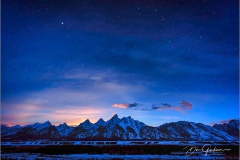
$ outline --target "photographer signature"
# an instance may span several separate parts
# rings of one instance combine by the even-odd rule
[[[199,152],[201,151],[205,153],[205,155],[206,157],[208,153],[213,152],[220,152],[229,151],[232,149],[218,149],[215,145],[213,149],[212,149],[210,144],[206,144],[202,146],[202,148],[197,147],[194,145],[190,146],[186,146],[183,150],[186,150],[186,154],[184,155],[189,156],[190,156],[195,152]]]

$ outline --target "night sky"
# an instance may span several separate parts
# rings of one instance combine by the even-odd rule
[[[94,123],[100,118],[107,120],[111,118],[113,114],[117,114],[120,118],[128,116],[152,126],[157,126],[164,123],[185,120],[207,124],[220,123],[239,117],[239,53],[239,7],[238,0],[164,0],[158,1],[152,0],[136,1],[99,0],[93,1],[27,0],[2,0],[1,45],[1,123],[13,125],[24,125],[37,122],[43,123],[48,120],[56,125],[65,122],[70,125],[77,125],[87,119]]]

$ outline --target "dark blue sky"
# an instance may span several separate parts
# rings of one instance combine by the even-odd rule
[[[131,116],[149,125],[156,126],[166,122],[184,120],[199,122],[208,124],[238,117],[239,97],[238,85],[239,77],[239,36],[238,0],[227,1],[223,0],[208,1],[200,0],[138,1],[69,1],[45,0],[23,1],[2,0],[2,90],[2,123],[23,125],[28,123],[41,122],[48,120],[55,124],[66,122],[70,124],[77,124],[88,118],[94,123],[100,116],[105,120],[109,119],[116,112],[120,117]]]

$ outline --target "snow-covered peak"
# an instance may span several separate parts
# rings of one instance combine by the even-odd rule
[[[87,120],[86,120],[81,124],[92,124],[89,120],[88,118]]]
[[[233,128],[238,128],[239,130],[239,121],[237,120],[231,120],[230,122],[229,120],[229,125]]]
[[[16,128],[21,128],[21,126],[19,125],[16,125],[12,127]]]
[[[106,123],[101,117],[95,124],[95,125],[100,126],[104,125]]]
[[[41,124],[37,122],[37,123],[32,124],[34,125],[25,125],[28,126],[32,126],[34,128],[38,127],[40,124],[41,126]]]
[[[3,133],[3,130],[11,128],[10,127],[10,126],[6,124],[1,124],[1,130]]]
[[[117,125],[120,121],[120,119],[119,119],[117,114],[115,114],[111,119],[107,121],[109,127],[111,128],[116,126],[116,123]]]
[[[40,130],[51,126],[53,125],[48,121],[45,122],[41,124],[42,123],[34,123],[32,126],[32,127],[38,129],[36,130]]]
[[[93,125],[89,120],[88,118],[87,120],[86,120],[82,123],[80,123],[79,127],[80,126],[87,129],[88,128],[92,127]]]
[[[60,127],[65,128],[69,126],[64,122],[64,123],[57,126],[58,127]]]
[[[147,125],[143,123],[138,121],[139,120],[134,120],[134,119],[130,117],[132,116],[127,116],[129,117],[123,117],[120,122],[120,126],[122,123],[122,125],[126,125],[132,127],[132,128],[136,128],[140,129],[142,127]]]
[[[132,120],[130,119],[125,118],[127,117],[123,117],[120,122],[121,123],[127,125],[125,124],[130,124],[128,123]]]
[[[97,122],[105,122],[101,117]]]
[[[136,135],[133,137],[131,138],[140,138],[140,132],[139,132],[142,127],[145,126],[147,126],[143,123],[133,119],[129,116],[128,117],[124,117],[120,120],[119,125],[120,126],[126,131],[129,130],[129,127],[133,129],[135,131]]]
[[[115,113],[111,119],[118,119],[118,115],[116,114]]]
[[[60,124],[59,126],[56,126],[56,128],[58,131],[60,135],[64,136],[68,136],[68,135],[74,128],[69,126],[65,123],[62,123],[64,124]]]
[[[39,125],[41,123],[37,122],[32,125],[34,126],[35,125]],[[30,125],[31,125],[31,124],[30,123]]]
[[[126,121],[124,122],[135,120],[130,117],[132,116],[127,116],[129,117],[124,117],[120,120],[122,121]]]
[[[125,122],[133,120],[131,117],[132,116],[127,116],[129,117],[124,117],[120,120],[122,121],[126,121]]]
[[[47,122],[43,123],[44,126],[48,126],[47,127],[52,125],[49,121],[45,121]]]
[[[8,124],[1,124],[1,126],[11,127],[8,125]]]
[[[158,128],[163,127],[161,126],[166,126],[181,127],[185,127],[183,128],[188,127],[196,124],[194,122],[182,121],[178,121],[176,122],[165,123],[159,126]]]

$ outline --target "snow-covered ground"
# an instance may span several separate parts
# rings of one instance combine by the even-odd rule
[[[239,145],[239,141],[224,141],[226,142],[219,141],[213,142],[215,141],[53,141],[43,140],[39,140],[37,141],[28,141],[8,142],[2,142],[1,145],[4,146],[38,146],[57,145],[94,145],[100,146],[104,145],[105,146],[114,145],[118,145],[122,146],[127,145],[179,145],[183,146],[190,145],[201,146],[205,144],[211,144],[216,146],[219,145]]]
[[[114,155],[104,154],[100,155],[98,154],[94,155],[90,154],[80,154],[60,155],[47,155],[39,154],[19,153],[12,153],[10,154],[2,154],[1,157],[4,158],[10,158],[17,159],[22,160],[20,159],[32,160],[37,159],[52,160],[52,159],[56,160],[69,159],[73,160],[78,159],[93,159],[97,160],[106,159],[120,159],[129,160],[136,159],[140,160],[155,159],[167,160],[178,159],[192,159],[190,160],[197,159],[195,160],[203,159],[210,160],[215,159],[217,158],[218,160],[225,159],[227,158],[224,156],[216,156],[218,157],[208,155],[206,156],[191,156],[167,155]]]

